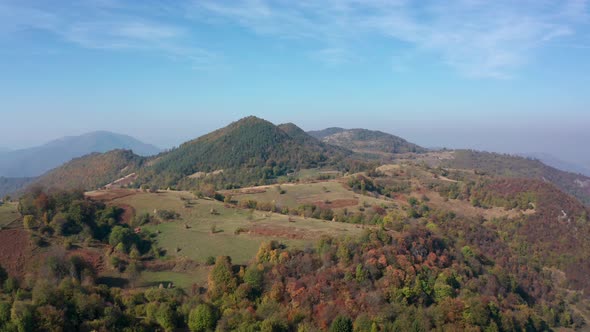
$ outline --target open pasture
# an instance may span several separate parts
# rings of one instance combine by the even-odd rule
[[[362,228],[356,225],[293,217],[272,213],[246,210],[224,205],[220,202],[204,199],[198,199],[190,193],[175,191],[162,191],[157,193],[138,193],[113,200],[110,204],[125,204],[133,207],[138,214],[147,212],[153,215],[159,210],[172,210],[180,215],[178,219],[142,226],[147,230],[158,233],[157,238],[159,246],[166,250],[168,255],[173,256],[190,258],[202,263],[210,256],[228,255],[234,262],[240,264],[246,263],[255,256],[262,241],[277,240],[291,248],[302,248],[313,245],[322,235],[343,236],[360,234]]]
[[[285,206],[290,208],[296,208],[303,204],[314,204],[324,208],[330,208],[336,211],[347,209],[351,212],[361,206],[370,205],[392,205],[391,201],[379,198],[358,194],[345,187],[343,183],[339,181],[322,181],[324,182],[302,183],[275,185],[245,188],[234,190],[223,191],[223,195],[231,195],[233,199],[238,201],[247,200],[255,200],[259,202],[274,202],[280,206]]]
[[[12,202],[7,202],[1,205],[0,206],[0,227],[4,227],[16,220],[19,219],[20,216],[17,210],[18,203]]]

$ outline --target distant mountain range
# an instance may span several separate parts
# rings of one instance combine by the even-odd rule
[[[400,137],[379,131],[363,129],[346,129],[331,127],[323,130],[307,132],[312,136],[326,143],[333,145],[342,147],[360,153],[406,153],[410,152],[419,153],[426,152],[426,149],[415,144],[411,143]]]
[[[73,159],[95,152],[102,153],[116,149],[120,149],[133,150],[134,153],[145,156],[154,155],[162,151],[153,145],[144,143],[130,136],[118,134],[106,131],[97,131],[78,136],[69,136],[58,139],[37,147],[10,151],[6,152],[0,152],[0,176],[13,178],[30,177],[35,177],[40,175]]]
[[[176,148],[151,157],[139,156],[134,151],[141,151],[145,154],[154,154],[158,149],[137,149],[147,145],[132,139],[135,144],[131,149],[117,150],[106,153],[92,153],[72,160],[36,179],[3,180],[13,190],[18,184],[41,185],[46,187],[94,189],[134,172],[135,185],[143,184],[167,188],[190,189],[206,184],[214,187],[227,186],[247,186],[273,183],[297,170],[322,167],[340,170],[346,172],[356,172],[364,170],[379,161],[379,156],[403,153],[424,153],[428,150],[396,136],[381,132],[362,129],[331,128],[307,133],[292,123],[277,125],[255,117],[247,117],[200,137],[182,144]],[[501,177],[537,179],[552,183],[590,206],[590,177],[563,171],[529,158],[467,150],[450,151],[453,157],[442,164],[446,167],[479,170]],[[50,154],[46,158],[51,160],[51,152],[62,150],[40,149],[41,153]],[[68,138],[57,142],[78,142],[87,140]],[[86,149],[95,149],[95,145],[85,144]],[[35,163],[41,162],[43,156],[37,156]],[[130,140],[119,141],[119,147]],[[109,138],[116,134],[106,133]],[[107,149],[109,145],[102,145],[103,149]],[[210,177],[205,174],[215,174]]]

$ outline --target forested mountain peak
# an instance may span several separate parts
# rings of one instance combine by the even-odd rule
[[[198,172],[212,172],[218,170],[224,170],[225,175],[232,172],[240,173],[242,179],[251,177],[263,180],[283,175],[297,169],[321,166],[335,161],[350,153],[344,150],[324,144],[315,139],[293,124],[277,126],[270,122],[253,116],[249,116],[198,138],[185,143],[173,150],[160,156],[147,171],[149,179],[157,179],[161,185],[174,185],[178,183],[185,177]],[[248,175],[245,173],[257,173]]]

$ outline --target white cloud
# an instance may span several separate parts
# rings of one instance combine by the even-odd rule
[[[197,62],[196,67],[201,67],[218,57],[208,49],[208,45],[194,44],[197,33],[193,24],[231,24],[247,29],[266,38],[294,41],[301,50],[300,55],[307,56],[329,65],[340,65],[359,61],[365,49],[357,47],[366,40],[375,38],[396,49],[392,54],[394,61],[400,52],[430,56],[468,76],[509,77],[520,67],[528,63],[538,49],[554,45],[558,40],[575,48],[574,36],[589,23],[588,0],[447,0],[297,0],[185,0],[181,2],[88,0],[57,6],[53,4],[32,3],[7,0],[0,4],[0,32],[10,33],[24,29],[39,29],[52,32],[61,38],[86,48],[153,51],[174,57],[182,57]]]
[[[214,0],[199,0],[194,2],[193,10],[207,12],[200,17],[212,15],[227,22],[240,25],[260,34],[271,35],[281,38],[306,38],[323,41],[327,45],[352,43],[374,35],[408,43],[418,50],[434,54],[443,62],[467,75],[491,77],[508,77],[513,70],[528,62],[532,52],[553,40],[574,34],[578,25],[588,23],[588,4],[586,0],[566,0],[562,1],[532,0],[513,1],[509,0],[484,1],[480,0],[429,1],[391,0],[368,0],[284,1],[247,0],[227,2]],[[339,51],[344,53],[342,46]]]
[[[175,23],[163,23],[156,19],[149,18],[149,13],[155,9],[145,4],[132,5],[110,0],[89,0],[78,2],[71,6],[37,7],[29,6],[17,2],[0,4],[0,32],[12,33],[29,29],[46,31],[52,33],[61,39],[89,49],[129,51],[148,51],[178,60],[188,61],[192,68],[199,69],[205,68],[209,64],[213,65],[221,58],[214,53],[194,44],[190,32],[187,28]],[[159,8],[165,12],[173,7]]]

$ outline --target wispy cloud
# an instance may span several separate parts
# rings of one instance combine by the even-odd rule
[[[228,22],[240,25],[257,33],[275,36],[281,38],[306,38],[323,41],[327,45],[353,43],[366,37],[377,35],[397,42],[401,41],[409,44],[416,50],[434,54],[443,62],[469,76],[506,77],[516,68],[528,62],[532,52],[553,40],[575,34],[577,26],[588,23],[588,4],[586,0],[565,0],[561,1],[525,0],[516,2],[509,0],[483,1],[479,0],[460,0],[448,1],[372,0],[280,1],[248,0],[225,2],[210,0],[200,0],[193,3],[194,10],[207,12],[203,16],[224,19]],[[318,52],[331,53],[329,47]],[[345,52],[340,47],[338,52]]]
[[[575,45],[573,37],[590,21],[588,0],[493,0],[326,0],[322,1],[308,0],[184,0],[176,2],[164,2],[155,0],[139,1],[85,0],[59,6],[51,3],[6,0],[0,4],[0,32],[9,33],[25,29],[36,29],[50,32],[66,41],[91,49],[138,50],[159,52],[167,56],[194,62],[196,68],[206,67],[207,62],[214,62],[221,56],[209,49],[213,47],[197,41],[199,24],[221,24],[246,29],[264,38],[293,42],[299,47],[293,54],[308,57],[331,66],[344,65],[360,61],[365,50],[360,46],[367,40],[377,40],[390,48],[394,62],[400,63],[399,54],[415,54],[432,57],[466,76],[508,78],[534,57],[537,50],[558,43]],[[405,57],[403,67],[407,68],[409,61]],[[215,45],[223,45],[225,41],[221,40]]]
[[[190,29],[179,24],[165,22],[161,22],[163,17],[155,18],[149,18],[155,9],[161,10],[165,8],[151,7],[145,3],[131,4],[108,0],[86,0],[64,7],[53,7],[33,6],[17,2],[0,4],[0,32],[11,33],[27,30],[40,30],[51,33],[64,41],[89,49],[129,51],[143,51],[154,52],[170,58],[187,61],[193,69],[203,69],[219,60],[220,56],[194,43]],[[180,16],[176,11],[168,14]]]

